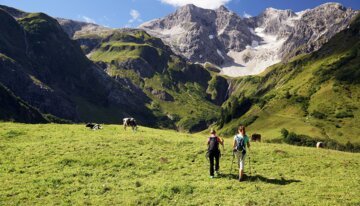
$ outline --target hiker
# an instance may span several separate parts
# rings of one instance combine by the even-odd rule
[[[245,127],[243,126],[239,126],[238,130],[238,134],[234,136],[233,149],[233,151],[237,157],[238,161],[239,169],[239,181],[242,181],[243,179],[244,167],[245,163],[246,149],[246,145],[249,149],[250,147],[249,138],[246,134]]]
[[[219,162],[221,154],[219,148],[219,142],[222,146],[224,151],[224,143],[223,139],[222,139],[217,136],[216,135],[216,131],[213,129],[211,129],[210,134],[211,135],[208,139],[208,143],[207,141],[208,147],[208,155],[210,162],[210,178],[214,178],[214,158],[215,160],[215,172],[218,177],[219,174]]]

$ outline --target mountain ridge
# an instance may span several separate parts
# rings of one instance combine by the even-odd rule
[[[270,8],[267,9],[258,16],[249,18],[243,18],[223,7],[214,10],[198,8],[193,5],[188,5],[179,8],[173,13],[163,18],[144,23],[138,27],[145,30],[149,33],[162,39],[172,48],[174,52],[186,58],[190,61],[202,63],[209,62],[217,65],[223,67],[223,74],[231,76],[238,76],[261,73],[267,67],[279,62],[303,53],[309,53],[317,50],[330,38],[335,34],[345,28],[358,11],[348,9],[337,3],[327,3],[311,9],[296,13],[290,10],[281,10]],[[306,26],[312,24],[325,24],[320,27],[321,31],[316,27],[307,28]],[[297,48],[304,44],[304,48]],[[334,19],[332,20],[322,20],[325,19]]]

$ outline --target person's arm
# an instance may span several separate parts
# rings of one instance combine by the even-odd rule
[[[218,138],[219,143],[222,145],[224,151],[225,151],[224,144],[224,139],[219,137]]]
[[[234,137],[233,144],[233,150],[237,149],[236,148],[236,141]]]

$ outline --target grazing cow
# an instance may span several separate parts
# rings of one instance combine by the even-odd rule
[[[124,118],[123,121],[124,130],[126,130],[126,127],[131,126],[133,131],[136,131],[137,129],[137,124],[135,119],[133,118]]]
[[[253,135],[252,133],[251,140],[252,141],[256,142],[257,141],[261,142],[261,135],[259,134],[254,133]]]
[[[103,129],[102,128],[102,126],[100,124],[92,123],[87,123],[86,126],[87,127],[93,130]]]
[[[323,148],[324,146],[323,142],[317,142],[316,147],[317,148]]]

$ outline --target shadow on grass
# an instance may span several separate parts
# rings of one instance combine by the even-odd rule
[[[244,175],[243,181],[246,182],[253,182],[260,181],[266,183],[280,185],[286,185],[295,182],[302,182],[299,180],[290,179],[288,180],[283,178],[277,179],[273,178],[269,178],[259,175],[250,176]],[[237,181],[238,177],[238,174],[222,174],[218,177],[221,178],[236,179]]]

